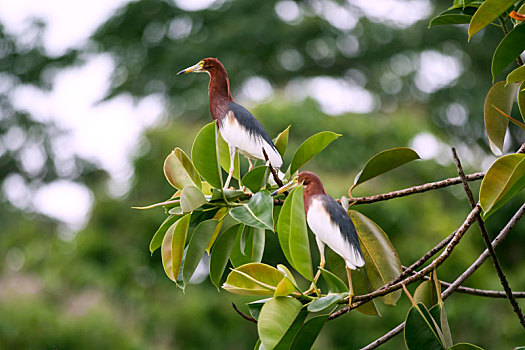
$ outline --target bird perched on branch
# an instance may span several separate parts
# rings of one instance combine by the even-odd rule
[[[246,109],[233,101],[230,90],[228,77],[225,69],[222,63],[218,60],[214,58],[204,58],[196,64],[177,73],[179,75],[194,72],[204,72],[208,73],[210,77],[209,88],[209,102],[212,118],[217,121],[220,133],[229,146],[230,158],[230,165],[229,174],[224,186],[227,189],[234,171],[234,165],[235,151],[237,150],[248,158],[250,170],[254,167],[250,159],[258,159],[265,160],[265,152],[272,167],[279,168],[282,164],[282,159],[268,134],[257,119]]]
[[[304,185],[303,199],[307,223],[311,230],[315,235],[320,254],[320,267],[324,268],[326,262],[324,252],[325,244],[345,260],[347,274],[349,286],[349,304],[351,304],[354,295],[351,277],[351,271],[364,266],[365,262],[363,256],[355,227],[350,217],[340,204],[327,194],[321,181],[317,175],[311,172],[302,171],[291,181],[271,194],[276,195],[301,185]],[[314,283],[316,283],[321,271],[318,271],[314,279]]]

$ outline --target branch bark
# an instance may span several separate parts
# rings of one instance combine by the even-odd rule
[[[472,265],[450,285],[442,294],[443,300],[447,299],[450,295],[456,291],[462,283],[476,271],[490,255],[487,248]],[[511,230],[517,223],[525,213],[525,203],[514,215],[504,228],[500,232],[496,238],[491,243],[492,247],[497,247],[506,237]],[[405,322],[402,323],[381,337],[361,349],[362,350],[371,350],[386,342],[401,332],[404,328]]]

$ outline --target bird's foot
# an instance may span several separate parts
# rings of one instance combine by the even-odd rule
[[[350,306],[351,308],[356,305],[353,302],[354,295],[353,294],[349,294],[348,301],[349,308]]]

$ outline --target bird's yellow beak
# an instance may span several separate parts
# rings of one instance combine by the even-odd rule
[[[203,70],[204,65],[204,61],[201,61],[196,64],[180,71],[176,74],[179,75],[195,72],[205,72],[204,68]]]
[[[284,192],[292,189],[301,185],[302,183],[299,182],[299,179],[297,175],[293,180],[288,183],[275,191],[272,194],[271,192],[271,196],[275,196]]]

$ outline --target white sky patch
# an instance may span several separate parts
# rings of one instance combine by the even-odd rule
[[[33,203],[35,210],[50,217],[55,218],[65,223],[74,230],[80,229],[86,224],[90,216],[90,212],[93,201],[93,197],[90,191],[83,185],[71,181],[59,180],[43,186],[38,190],[34,196]]]
[[[410,147],[415,150],[422,159],[431,159],[437,157],[440,151],[440,143],[435,136],[426,132],[424,132],[417,135],[412,139]]]
[[[280,1],[275,4],[275,12],[281,21],[287,22],[291,24],[298,23],[301,19],[301,11],[298,5],[295,1],[290,1]]]
[[[432,50],[428,50],[421,53],[419,57],[419,65],[415,79],[416,86],[422,91],[430,94],[450,85],[459,77],[463,70],[463,66],[459,59],[452,56],[445,55],[439,52]]]
[[[106,21],[116,9],[129,2],[131,0],[110,0],[74,1],[52,0],[39,1],[31,0],[5,0],[0,3],[0,20],[6,27],[8,32],[21,37],[27,29],[28,20],[32,18],[43,19],[48,26],[43,37],[45,48],[50,55],[59,55],[71,48],[76,48],[83,45],[96,28]]]
[[[402,28],[408,27],[416,22],[427,18],[432,13],[433,9],[429,0],[347,0],[349,4],[357,7],[362,10],[367,17],[376,22],[390,24],[395,27]]]
[[[243,84],[241,92],[241,98],[247,98],[252,101],[259,103],[269,99],[273,93],[273,89],[271,85],[267,79],[260,77],[255,76],[247,79]]]
[[[356,113],[368,113],[374,110],[376,103],[373,95],[364,88],[350,84],[344,80],[327,77],[318,77],[309,80],[308,85],[308,89],[309,95],[319,103],[323,112],[330,115],[338,115],[349,112]]]
[[[173,1],[176,5],[178,7],[183,10],[188,11],[197,11],[205,9],[210,7],[217,2],[222,3],[222,1],[212,0],[173,0]]]

